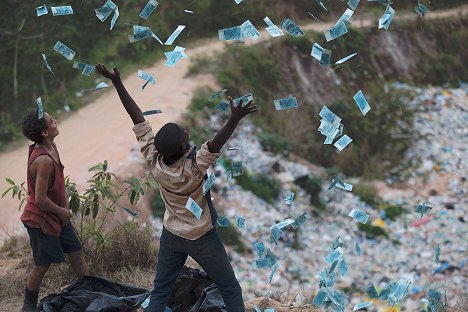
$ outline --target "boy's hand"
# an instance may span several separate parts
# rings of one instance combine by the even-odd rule
[[[247,115],[258,111],[256,104],[252,106],[253,100],[249,101],[247,105],[243,106],[243,100],[241,100],[237,106],[234,106],[234,101],[229,95],[228,98],[230,102],[230,106],[231,114],[230,118],[235,119],[233,120],[239,121]]]
[[[110,79],[114,82],[115,81],[120,80],[120,74],[116,68],[114,66],[113,68],[113,72],[111,72],[102,64],[96,64],[95,67],[97,72],[98,72],[103,76],[106,78]]]
[[[63,208],[62,208],[55,214],[59,217],[61,224],[62,227],[66,225],[70,220],[71,216],[71,214],[70,210]]]

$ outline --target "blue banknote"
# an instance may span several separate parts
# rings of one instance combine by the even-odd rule
[[[46,5],[44,3],[44,5],[37,7],[36,8],[36,13],[38,17],[41,16],[48,14],[48,10]]]
[[[233,161],[232,164],[232,174],[234,177],[237,176],[243,175],[243,170],[242,161]]]
[[[47,60],[47,58],[45,54],[41,54],[43,59],[44,67],[42,67],[43,69],[52,73],[53,75],[53,71]]]
[[[335,25],[336,26],[341,23],[344,22],[342,23],[350,24],[349,19],[350,21],[350,19],[354,13],[354,11],[348,8],[346,10],[338,20]]]
[[[320,61],[320,64],[325,66],[329,66],[331,62],[331,50],[325,49],[323,49]]]
[[[243,40],[244,38],[242,30],[240,26],[229,27],[231,28],[222,29],[218,30],[219,41],[220,40],[225,40],[223,41],[234,40]]]
[[[158,109],[154,110],[150,110],[142,112],[142,113],[144,116],[149,115],[157,114],[162,113],[162,111]]]
[[[142,85],[142,90],[144,90],[149,83],[155,85],[156,81],[156,79],[154,76],[154,74],[150,74],[139,69],[138,72],[138,77],[144,80],[145,82],[143,86]]]
[[[343,256],[344,250],[341,248],[343,247],[338,247],[332,251],[326,256],[325,261],[329,264],[331,264],[336,261],[342,259],[342,254]]]
[[[304,36],[305,33],[304,33],[300,27],[291,20],[288,18],[284,18],[286,19],[283,19],[280,25],[280,26],[292,36],[295,37],[299,37]]]
[[[199,220],[203,211],[199,205],[190,197],[189,197],[185,207],[187,209]]]
[[[264,20],[264,21],[267,25],[268,26],[275,26],[275,25],[271,20],[269,17],[265,17]]]
[[[227,89],[223,89],[221,90],[220,90],[216,92],[208,98],[209,103],[210,102],[213,102],[214,98],[215,99],[227,91]]]
[[[342,261],[341,259],[338,265],[340,272],[340,276],[342,277],[346,276],[348,272],[348,268],[347,263],[343,258]]]
[[[369,215],[357,209],[353,208],[351,212],[348,215],[358,221],[364,224],[366,223],[369,217]]]
[[[43,105],[41,97],[39,97],[36,101],[36,102],[38,113],[37,119],[39,119],[43,118],[44,114],[43,109]]]
[[[347,33],[348,31],[345,22],[342,22],[325,31],[324,34],[327,42],[328,42],[337,38]]]
[[[246,20],[241,26],[240,25],[243,36],[243,38],[251,38],[252,40],[256,40],[261,36],[257,29],[255,27],[251,22],[250,20]]]
[[[344,135],[334,143],[334,146],[340,151],[341,151],[352,142],[352,140],[348,135]]]
[[[111,14],[117,10],[117,5],[114,4],[112,0],[108,0],[101,8],[95,9],[94,10],[98,19],[102,22],[108,18]]]
[[[60,41],[57,41],[54,47],[54,50],[59,53],[67,59],[70,60],[72,60],[76,54],[76,53]]]
[[[357,240],[355,242],[355,252],[357,256],[361,256],[362,251],[360,246]]]
[[[153,0],[149,0],[141,12],[140,11],[139,17],[143,18],[144,19],[148,19],[148,18],[154,11],[159,4],[157,1]]]
[[[422,219],[423,215],[428,213],[432,208],[433,207],[428,206],[426,202],[423,202],[423,203],[417,206],[415,212],[420,213],[421,213],[421,217]]]
[[[304,222],[311,219],[311,215],[307,212],[302,214],[293,221],[295,222],[290,225],[295,229],[299,228]]]
[[[434,250],[435,254],[435,258],[434,262],[437,263],[441,262],[440,261],[440,257],[441,249],[439,244],[438,243]]]
[[[249,94],[246,94],[233,100],[234,106],[237,106],[242,100],[242,106],[246,106],[250,101],[253,101],[253,97],[252,93],[247,93]]]
[[[268,284],[271,284],[272,280],[272,279],[276,273],[278,268],[278,266],[276,263],[273,267],[273,268],[270,274],[269,273],[269,277]],[[274,309],[270,309],[272,308],[268,309],[264,309],[266,310],[264,312],[270,311],[274,312]]]
[[[70,6],[60,6],[56,7],[51,7],[52,15],[55,16],[69,15],[73,15],[73,8]]]
[[[294,199],[295,193],[293,192],[291,192],[287,197],[283,199],[286,205],[292,205],[292,203]]]
[[[320,110],[319,116],[321,117],[329,123],[333,124],[333,125],[337,126],[340,124],[341,120],[342,119],[335,114],[329,109],[325,106]]]
[[[281,110],[293,108],[297,108],[298,106],[297,100],[296,97],[288,97],[290,98],[286,98],[274,100],[275,109],[278,111],[279,110]]]
[[[311,56],[318,60],[319,62],[321,59],[324,48],[319,45],[320,44],[314,43],[313,48],[312,46]]]
[[[214,185],[215,180],[215,176],[212,172],[208,177],[203,184],[203,194],[205,195],[212,186],[213,185]]]
[[[339,65],[345,62],[356,55],[358,54],[356,53],[352,53],[354,54],[351,54],[341,59],[336,62],[335,61],[335,65]]]
[[[246,219],[242,217],[238,216],[236,216],[236,226],[239,228],[245,228],[246,226]]]
[[[379,22],[378,29],[383,28],[387,31],[392,21],[395,14],[395,10],[392,7],[388,6],[387,7],[383,15],[379,20]]]
[[[229,227],[231,226],[231,222],[230,222],[229,218],[223,217],[219,217],[217,220],[218,225],[222,227]]]
[[[360,89],[354,96],[353,98],[362,114],[364,116],[369,112],[371,108],[366,99],[363,93]]]
[[[353,311],[355,311],[365,308],[369,307],[374,303],[370,301],[371,302],[365,302],[356,304],[353,309]]]
[[[230,105],[228,101],[227,100],[223,100],[215,106],[215,109],[221,112],[225,113],[229,111]]]
[[[283,31],[278,27],[275,25],[273,25],[265,28],[269,34],[273,37],[277,37],[282,36],[284,35]]]
[[[348,0],[348,2],[347,3],[350,8],[354,11],[355,11],[360,1],[361,0]]]
[[[427,13],[428,9],[425,5],[419,2],[418,3],[415,7],[415,9],[416,13],[417,13],[422,16],[423,16]]]
[[[179,25],[176,29],[169,37],[164,44],[167,45],[172,45],[172,44],[179,35],[186,27],[185,25]]]

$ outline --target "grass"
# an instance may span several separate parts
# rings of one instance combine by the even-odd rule
[[[324,210],[325,206],[320,199],[320,195],[322,183],[323,182],[321,178],[316,176],[303,176],[295,179],[294,184],[295,184],[305,190],[310,196],[310,204],[314,207],[319,210]]]
[[[353,186],[353,193],[360,198],[360,200],[372,207],[377,208],[380,202],[380,200],[377,194],[377,190],[370,184],[361,182]]]
[[[278,199],[281,191],[281,182],[278,180],[273,178],[269,175],[265,173],[255,174],[250,174],[244,172],[244,174],[239,176],[234,177],[237,183],[245,190],[250,191],[257,196],[261,198],[267,202],[271,204],[275,203]]]

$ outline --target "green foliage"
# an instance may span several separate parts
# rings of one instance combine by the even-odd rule
[[[98,275],[105,271],[117,269],[124,265],[131,265],[153,267],[156,253],[150,243],[153,239],[150,228],[140,228],[137,223],[121,225],[117,228],[109,226],[108,217],[116,212],[118,207],[135,218],[136,213],[130,209],[122,206],[121,201],[127,196],[131,205],[135,205],[149,187],[157,187],[157,183],[147,174],[139,178],[128,179],[122,182],[128,185],[123,191],[119,191],[118,179],[114,173],[108,171],[107,160],[92,167],[87,171],[95,173],[89,181],[89,185],[81,195],[76,189],[76,184],[70,181],[69,177],[65,179],[67,194],[69,198],[69,207],[73,213],[75,226],[81,243],[84,247],[84,251],[91,270]],[[12,186],[3,192],[3,196],[11,192],[22,203],[28,194],[24,186],[24,182],[19,185],[7,177],[6,182]],[[112,255],[117,252],[125,255],[124,259],[121,255]],[[114,256],[119,258],[114,260]]]
[[[382,237],[388,238],[388,236],[387,232],[383,228],[366,223],[367,224],[363,224],[359,222],[358,227],[359,230],[365,233],[366,237],[371,239],[380,236],[384,236]]]
[[[277,200],[281,190],[281,184],[279,180],[273,178],[269,175],[264,173],[256,174],[250,174],[244,172],[244,174],[239,176],[234,177],[237,183],[245,190],[251,191],[253,193],[257,196],[272,204]]]
[[[366,203],[372,207],[376,208],[380,202],[380,199],[378,198],[376,189],[371,185],[366,183],[359,183],[353,186],[353,193],[361,199],[362,201]]]
[[[409,212],[408,210],[404,208],[399,206],[389,205],[382,209],[386,212],[385,213],[386,217],[391,220],[394,221],[400,216]]]
[[[228,227],[223,227],[217,226],[217,231],[220,237],[224,244],[228,246],[232,246],[238,253],[244,254],[247,250],[247,248],[241,238],[241,234],[239,232],[236,228],[232,226]]]
[[[315,207],[320,210],[324,210],[325,207],[321,200],[319,195],[321,191],[322,179],[316,176],[311,176],[305,175],[307,176],[302,176],[295,179],[294,183],[306,191],[310,196],[310,203]]]
[[[293,149],[293,145],[287,139],[282,137],[277,134],[271,132],[263,131],[257,134],[257,136],[260,142],[264,149],[273,153],[278,154],[282,154],[287,155]]]

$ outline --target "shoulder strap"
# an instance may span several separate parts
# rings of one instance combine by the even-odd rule
[[[213,226],[215,226],[217,218],[218,218],[216,210],[211,199],[211,193],[209,188],[205,195],[210,212],[210,214]],[[205,173],[204,180],[205,182],[208,178],[208,175],[206,174]]]

